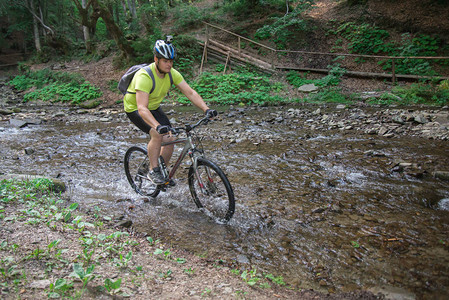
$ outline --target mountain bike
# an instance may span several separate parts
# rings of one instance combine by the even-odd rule
[[[138,146],[133,146],[128,149],[125,155],[124,162],[124,167],[127,178],[133,190],[142,196],[156,198],[160,192],[171,188],[174,176],[184,159],[188,156],[190,163],[187,181],[189,186],[191,197],[198,208],[207,215],[219,223],[227,223],[233,216],[235,209],[235,202],[233,189],[227,177],[220,167],[215,163],[206,158],[201,142],[200,138],[195,134],[194,129],[201,125],[206,125],[210,121],[206,116],[193,125],[188,125],[172,128],[172,133],[176,135],[184,133],[186,136],[169,142],[162,143],[162,146],[177,144],[185,144],[170,172],[161,155],[159,158],[159,164],[162,173],[167,180],[164,184],[154,184],[147,176],[149,169],[149,161],[146,149]]]

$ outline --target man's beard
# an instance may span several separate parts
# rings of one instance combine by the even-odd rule
[[[156,63],[156,67],[159,73],[164,75],[168,73],[163,71],[159,68],[159,63]]]

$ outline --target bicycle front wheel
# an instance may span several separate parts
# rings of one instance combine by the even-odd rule
[[[188,179],[190,191],[194,201],[198,208],[203,211],[212,218],[221,223],[227,223],[233,216],[235,209],[235,202],[233,189],[228,179],[225,174],[215,163],[203,158],[198,158],[196,169],[193,165],[189,168],[189,175]]]
[[[147,150],[137,146],[133,146],[127,150],[124,160],[124,167],[127,179],[133,189],[139,194],[148,197],[156,197],[160,191],[160,187],[155,184],[147,178],[147,176],[149,169],[149,161],[147,153]]]

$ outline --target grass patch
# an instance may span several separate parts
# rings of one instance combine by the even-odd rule
[[[28,70],[22,75],[16,76],[8,83],[19,91],[27,91],[24,96],[24,101],[26,102],[36,100],[77,104],[90,100],[98,98],[102,96],[102,92],[96,87],[84,80],[83,76],[77,73],[57,72],[48,69],[44,69],[37,71]]]

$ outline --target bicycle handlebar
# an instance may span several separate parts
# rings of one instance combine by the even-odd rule
[[[184,127],[179,127],[171,128],[171,130],[170,130],[173,134],[177,134],[183,131],[188,132],[192,131],[194,129],[199,126],[203,124],[205,125],[211,121],[209,118],[209,117],[206,116],[198,121],[198,122],[192,125],[188,124],[183,126]]]

